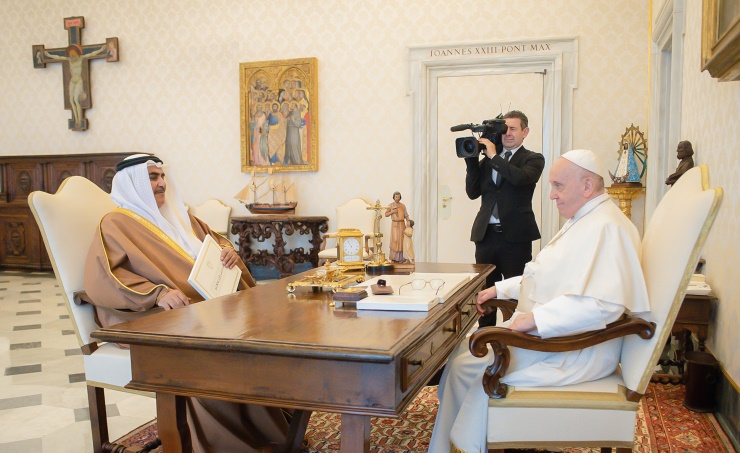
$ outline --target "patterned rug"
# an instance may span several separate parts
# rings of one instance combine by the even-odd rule
[[[646,394],[641,401],[636,430],[634,452],[647,453],[676,453],[680,452],[711,453],[736,453],[713,415],[689,411],[682,405],[685,388],[681,385],[650,383]],[[425,387],[419,394],[399,419],[371,418],[371,453],[427,452],[437,408],[437,387]],[[316,412],[312,415],[307,429],[306,438],[309,447],[306,453],[322,453],[340,451],[340,415]],[[156,420],[136,429],[115,442],[123,445],[140,447],[156,438]],[[563,449],[567,453],[598,453],[599,449]],[[514,452],[523,453],[528,450],[510,450]],[[160,447],[153,452],[162,452]]]

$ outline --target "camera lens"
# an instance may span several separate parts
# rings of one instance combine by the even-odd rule
[[[472,140],[468,140],[464,143],[463,147],[466,152],[467,153],[471,154],[475,154],[477,150],[478,146],[477,147],[478,144]]]

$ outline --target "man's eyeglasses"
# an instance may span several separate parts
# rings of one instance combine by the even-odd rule
[[[401,290],[404,286],[411,285],[411,288],[415,290],[420,290],[424,288],[427,284],[434,290],[436,290],[437,295],[439,291],[445,284],[444,280],[438,279],[425,280],[421,279],[415,279],[404,284],[399,287],[399,295],[401,294]]]

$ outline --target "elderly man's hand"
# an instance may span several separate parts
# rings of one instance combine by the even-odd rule
[[[532,312],[528,312],[530,313],[521,314],[516,317],[509,326],[510,329],[515,331],[522,332],[528,332],[534,330],[536,327],[534,316]]]
[[[230,269],[234,267],[238,261],[239,258],[237,252],[232,247],[226,247],[222,249],[220,257],[222,263],[226,268]]]
[[[497,297],[497,291],[495,286],[491,286],[491,287],[479,292],[477,296],[476,303],[476,307],[478,312],[482,317],[486,313],[486,309],[482,307],[482,303],[486,301]]]
[[[169,290],[165,295],[161,297],[157,304],[159,306],[167,310],[178,308],[186,306],[190,304],[190,299],[182,291],[178,290]]]

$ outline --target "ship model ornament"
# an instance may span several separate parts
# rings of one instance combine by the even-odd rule
[[[293,182],[288,181],[285,177],[281,177],[280,182],[276,184],[273,175],[272,169],[268,169],[267,174],[259,174],[252,170],[250,183],[237,193],[234,198],[246,206],[249,211],[253,214],[294,214],[297,203],[296,201],[287,201],[292,198],[293,188]],[[265,201],[267,198],[270,202]]]
[[[623,186],[642,187],[641,181],[646,171],[647,151],[647,145],[642,132],[632,124],[626,131],[620,142],[620,147],[618,163],[614,173],[608,171],[614,186]]]

